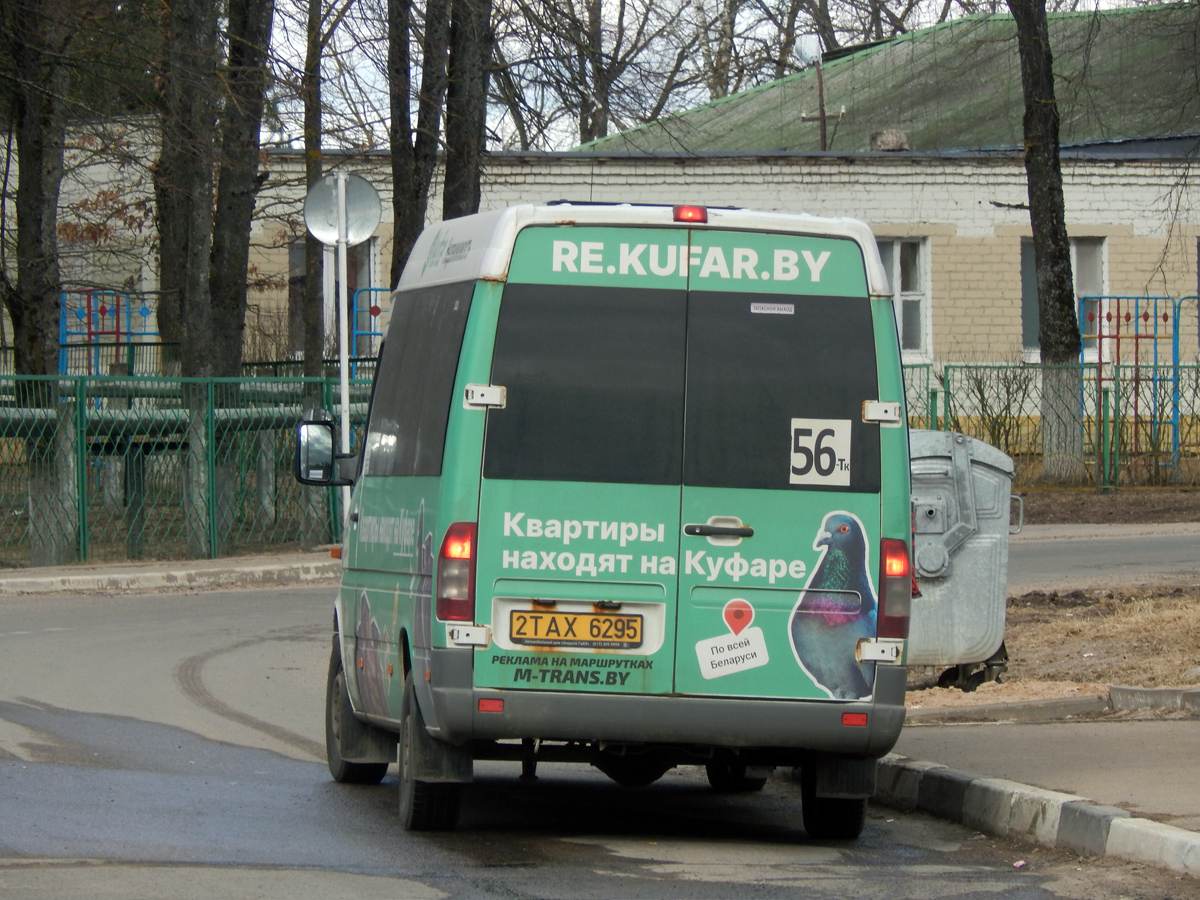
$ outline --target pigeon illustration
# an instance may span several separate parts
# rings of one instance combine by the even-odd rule
[[[835,699],[857,699],[870,695],[874,678],[874,663],[858,663],[854,654],[859,638],[874,638],[876,634],[877,598],[868,569],[868,549],[864,529],[859,519],[848,512],[837,511],[827,514],[812,546],[823,553],[794,607],[790,625],[790,635],[793,651],[802,668]]]

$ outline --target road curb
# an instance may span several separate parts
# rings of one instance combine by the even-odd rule
[[[920,725],[956,722],[1047,721],[1103,712],[1111,707],[1109,697],[1101,694],[1090,694],[1081,697],[1035,700],[928,709],[907,709],[906,714],[906,724]]]
[[[1110,705],[1116,710],[1153,709],[1174,710],[1184,710],[1200,714],[1200,688],[1142,688],[1126,686],[1111,686],[1109,690]]]
[[[1100,804],[1080,796],[1041,789],[1001,779],[995,779],[891,754],[879,762],[875,801],[904,811],[917,810],[995,835],[1025,837],[1038,844],[1071,850],[1082,854],[1113,857],[1160,866],[1200,878],[1200,834],[1133,816],[1125,810]]]
[[[100,567],[74,572],[65,567],[36,574],[8,575],[0,576],[0,596],[48,593],[112,593],[142,591],[170,591],[184,589],[311,583],[336,580],[341,574],[341,561],[326,557],[248,562],[230,559],[192,564],[175,564],[178,568],[161,565],[141,567]]]

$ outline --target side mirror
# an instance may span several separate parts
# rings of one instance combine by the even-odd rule
[[[339,477],[337,462],[343,455],[335,452],[335,430],[331,423],[323,421],[304,421],[298,426],[297,439],[296,465],[295,470],[297,480],[302,484],[318,486],[340,486],[353,484],[352,480]]]

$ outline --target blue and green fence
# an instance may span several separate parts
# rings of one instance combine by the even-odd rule
[[[341,540],[338,491],[299,486],[292,474],[295,426],[307,409],[320,408],[340,417],[337,378],[301,378],[280,365],[257,368],[257,375],[234,379],[192,379],[134,375],[0,376],[0,565],[9,567],[134,559],[206,558],[314,546]],[[992,444],[1015,458],[1018,488],[1050,483],[1109,489],[1125,485],[1200,486],[1200,365],[1109,366],[1099,378],[1093,366],[1072,366],[1061,372],[1033,365],[906,366],[906,394],[910,427],[959,430]],[[366,417],[373,360],[363,359],[351,384],[350,415],[358,441]],[[1054,432],[1056,452],[1068,456],[1067,475],[1048,473],[1047,448]],[[1048,384],[1062,395],[1048,397]]]

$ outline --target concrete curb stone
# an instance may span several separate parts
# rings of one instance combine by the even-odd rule
[[[1114,710],[1131,710],[1148,708],[1170,710],[1185,710],[1195,713],[1200,713],[1200,689],[1192,688],[1143,688],[1113,685],[1109,690],[1109,703]]]
[[[1102,695],[1094,694],[1081,697],[984,704],[968,706],[927,709],[910,709],[906,711],[906,722],[917,725],[950,722],[1049,721],[1102,712],[1110,708],[1110,699]]]
[[[892,754],[880,760],[875,801],[903,810],[917,809],[998,836],[1025,836],[1040,844],[1098,856],[1109,856],[1161,866],[1200,878],[1200,834],[1132,816],[1125,810],[1099,804],[1079,796],[1039,789],[1000,779],[990,778]]]
[[[327,551],[258,557],[137,564],[65,566],[39,569],[35,568],[0,574],[0,597],[27,594],[56,593],[116,593],[134,591],[162,591],[247,585],[276,585],[302,583],[333,582],[342,574],[341,561],[330,557]]]

